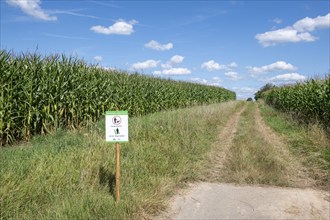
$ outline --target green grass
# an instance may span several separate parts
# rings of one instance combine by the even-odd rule
[[[308,170],[309,176],[317,182],[318,186],[328,188],[330,180],[330,141],[322,127],[322,126],[316,124],[303,126],[294,121],[290,116],[280,113],[272,108],[260,102],[260,109],[266,124],[272,128],[275,132],[285,138],[286,141],[290,147],[290,150],[294,156],[301,159],[302,163]]]
[[[279,158],[275,148],[258,131],[255,119],[255,113],[257,105],[255,103],[249,102],[245,111],[241,115],[238,125],[236,134],[233,141],[233,145],[231,148],[224,166],[222,177],[224,182],[230,182],[250,184],[264,184],[282,186],[288,186],[288,180],[286,177],[286,170],[285,163]]]
[[[104,119],[96,125],[84,130],[68,132],[61,130],[46,136],[35,136],[31,142],[15,146],[0,149],[0,207],[1,219],[98,219],[102,218],[111,219],[139,219],[155,213],[165,208],[167,199],[174,194],[177,188],[184,186],[186,182],[198,179],[199,173],[207,161],[206,156],[220,129],[224,126],[230,115],[243,105],[239,102],[210,105],[157,113],[145,116],[131,118],[129,123],[130,135],[130,142],[121,146],[121,201],[116,205],[114,196],[115,152],[115,146],[105,142]]]

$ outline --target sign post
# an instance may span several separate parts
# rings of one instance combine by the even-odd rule
[[[117,141],[116,146],[116,201],[119,202],[120,200],[120,145]]]
[[[106,114],[105,122],[106,130],[106,142],[116,143],[116,201],[119,202],[120,200],[120,142],[128,142],[128,112],[126,111],[107,111]]]

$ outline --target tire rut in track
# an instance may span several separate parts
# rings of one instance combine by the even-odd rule
[[[247,105],[243,105],[245,106],[237,112],[230,118],[226,124],[222,129],[215,143],[214,142],[215,146],[209,156],[210,160],[209,164],[206,168],[205,174],[202,176],[202,180],[206,180],[209,182],[215,182],[219,180],[222,168],[224,167],[224,164],[226,160],[226,157],[232,144],[237,130],[237,126],[241,115],[245,110]]]
[[[265,140],[269,143],[269,145],[275,148],[277,153],[278,160],[282,161],[286,166],[287,173],[287,177],[285,177],[289,180],[291,187],[311,187],[315,185],[315,181],[308,177],[307,170],[299,161],[299,160],[292,155],[289,150],[287,145],[283,139],[279,136],[273,132],[271,128],[265,124],[264,120],[260,112],[259,105],[255,108],[254,114],[256,125],[256,127],[259,133],[263,138]]]

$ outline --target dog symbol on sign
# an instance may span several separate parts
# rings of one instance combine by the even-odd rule
[[[118,116],[114,116],[112,119],[113,124],[115,125],[119,125],[121,122],[122,121],[120,117]]]

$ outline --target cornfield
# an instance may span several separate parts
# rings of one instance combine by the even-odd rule
[[[312,79],[304,83],[298,83],[292,86],[286,86],[274,88],[264,93],[263,96],[267,104],[268,104],[279,110],[290,114],[300,121],[305,123],[316,122],[320,123],[324,126],[327,131],[330,131],[330,74],[323,80],[318,80]]]
[[[136,116],[164,110],[226,101],[236,99],[236,94],[223,88],[156,78],[123,72],[106,70],[94,65],[89,65],[85,61],[63,55],[42,56],[36,53],[27,53],[18,55],[1,49],[0,56],[0,81],[1,85],[0,106],[0,145],[8,144],[21,140],[27,140],[33,135],[47,133],[59,127],[73,129],[81,126],[85,126],[101,117],[106,110],[114,110],[118,109],[127,110],[130,116]]]

